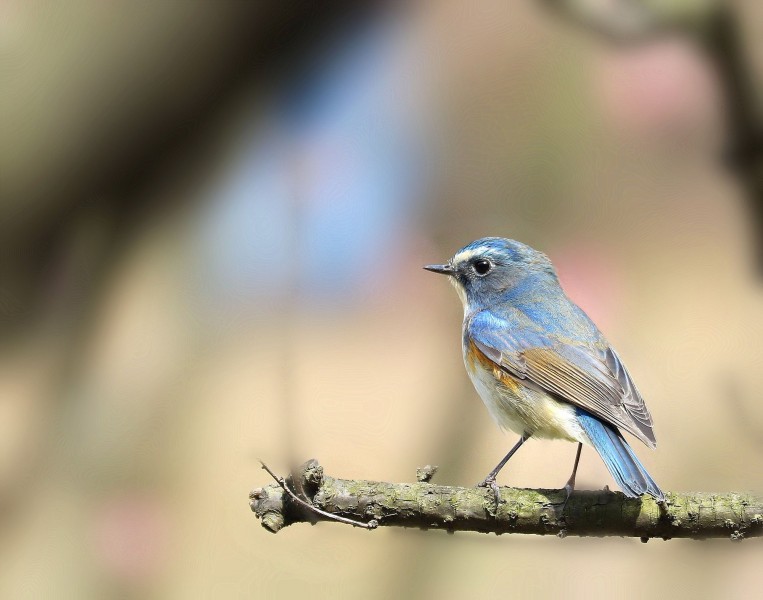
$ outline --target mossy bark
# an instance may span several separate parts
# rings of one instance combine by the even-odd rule
[[[763,499],[750,494],[732,493],[668,493],[666,506],[658,505],[650,496],[630,500],[621,493],[607,490],[574,492],[564,507],[565,491],[558,490],[501,488],[501,503],[496,507],[492,490],[437,485],[425,482],[399,483],[339,479],[326,476],[316,461],[310,460],[286,481],[287,485],[317,507],[329,513],[362,522],[377,521],[378,525],[495,533],[518,533],[544,535],[607,536],[638,537],[645,541],[650,538],[729,538],[733,540],[763,536]],[[273,484],[253,491],[250,495],[250,506],[267,530],[275,532],[293,523],[328,520],[293,501],[279,485]]]

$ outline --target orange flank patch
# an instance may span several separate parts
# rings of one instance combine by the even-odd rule
[[[513,393],[519,393],[520,384],[517,380],[505,371],[478,349],[474,342],[470,341],[467,353],[467,359],[470,370],[474,371],[479,368],[492,373],[494,377]]]

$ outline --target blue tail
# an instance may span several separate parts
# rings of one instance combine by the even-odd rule
[[[664,501],[664,494],[648,473],[618,430],[614,427],[604,423],[583,410],[577,409],[578,420],[593,445],[603,460],[611,474],[627,497],[637,497],[647,493],[659,501]]]

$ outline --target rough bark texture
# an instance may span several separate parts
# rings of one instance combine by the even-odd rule
[[[734,540],[763,536],[763,499],[749,494],[737,493],[667,493],[668,507],[660,507],[652,498],[628,499],[622,493],[609,491],[575,491],[562,512],[565,495],[563,490],[501,488],[502,501],[496,509],[493,493],[490,489],[441,486],[421,481],[414,483],[392,483],[358,480],[346,480],[325,476],[322,468],[314,459],[300,467],[285,483],[290,488],[324,511],[361,522],[377,521],[379,526],[396,526],[479,532],[536,534],[540,535],[609,536],[640,537],[644,542],[650,538],[728,538]],[[328,520],[295,503],[278,484],[252,490],[249,505],[267,530],[275,532],[292,523]]]

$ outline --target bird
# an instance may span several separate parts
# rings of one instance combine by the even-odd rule
[[[447,263],[428,265],[423,269],[447,276],[463,303],[462,350],[465,367],[474,386],[493,419],[501,428],[520,434],[520,439],[478,486],[492,488],[497,504],[501,498],[496,476],[527,439],[561,439],[578,444],[572,473],[565,486],[564,510],[573,490],[583,445],[594,447],[625,496],[635,498],[648,494],[661,504],[666,497],[641,463],[623,435],[623,430],[653,449],[657,447],[651,414],[619,356],[587,314],[567,296],[561,286],[554,266],[546,255],[518,241],[499,237],[485,237],[472,242],[460,249]]]

